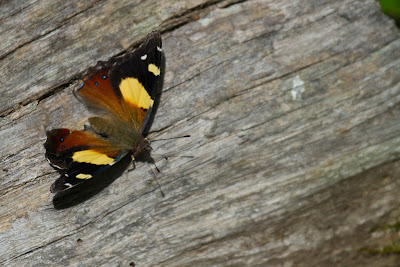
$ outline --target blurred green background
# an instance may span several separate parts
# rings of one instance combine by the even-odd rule
[[[378,0],[382,8],[382,11],[389,16],[393,18],[396,22],[397,27],[400,27],[400,0]]]

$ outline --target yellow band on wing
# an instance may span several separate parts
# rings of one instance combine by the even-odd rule
[[[88,179],[92,177],[92,175],[86,174],[80,174],[76,175],[76,178],[81,179]]]
[[[79,162],[82,163],[88,163],[98,165],[105,165],[109,164],[114,161],[114,159],[109,157],[106,155],[97,151],[93,150],[82,150],[84,151],[79,151],[75,152],[72,156],[73,161]]]
[[[135,78],[127,78],[122,80],[119,86],[122,95],[125,100],[126,101],[140,108],[147,109],[149,109],[150,104],[152,100],[150,96],[142,84]]]
[[[149,64],[148,67],[148,71],[152,73],[156,76],[160,75],[160,70],[157,66],[153,64]]]

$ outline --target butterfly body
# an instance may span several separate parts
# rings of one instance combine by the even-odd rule
[[[142,134],[147,125],[155,99],[157,87],[157,82],[160,76],[162,55],[161,44],[161,37],[159,32],[151,32],[145,42],[138,48],[122,57],[105,62],[101,61],[91,68],[74,91],[74,95],[88,106],[98,111],[101,116],[88,118],[90,125],[81,131],[67,129],[63,128],[47,131],[47,139],[44,145],[46,152],[46,157],[52,166],[60,170],[61,176],[51,187],[52,192],[62,191],[80,183],[95,176],[128,155],[135,157],[144,152],[152,150],[150,144]]]

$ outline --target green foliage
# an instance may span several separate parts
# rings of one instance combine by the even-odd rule
[[[400,27],[400,1],[398,0],[378,0],[382,8],[382,11],[386,14],[391,17],[395,20],[398,27]]]
[[[371,254],[383,255],[390,254],[400,254],[400,240],[399,238],[395,238],[395,239],[391,241],[387,244],[378,248],[367,246],[360,248],[359,251],[363,251],[368,253]],[[400,228],[400,221],[398,221],[393,224],[382,225],[374,227],[370,229],[370,233],[374,232],[393,231],[398,232]]]
[[[392,230],[399,231],[400,229],[400,221],[399,221],[392,224],[382,225],[374,227],[371,230],[370,228],[370,232],[375,232],[379,231]]]
[[[400,252],[400,245],[393,243],[377,249],[369,247],[364,247],[359,250],[365,252],[366,252],[370,254],[384,255],[391,254],[399,254]]]

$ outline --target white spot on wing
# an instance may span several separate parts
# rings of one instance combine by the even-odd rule
[[[46,159],[51,166],[58,169],[62,169],[62,168],[52,163],[51,162],[47,157]]]
[[[146,60],[147,58],[147,54],[146,54],[142,56],[141,55],[141,60]]]
[[[69,187],[67,188],[71,188],[72,186],[72,184],[68,183],[63,184]]]
[[[302,98],[302,94],[305,90],[304,83],[299,76],[298,74],[293,80],[292,83],[292,87],[291,92],[292,98],[293,100],[300,99]]]
[[[162,49],[161,48],[157,46],[157,50],[160,52],[162,52]]]

